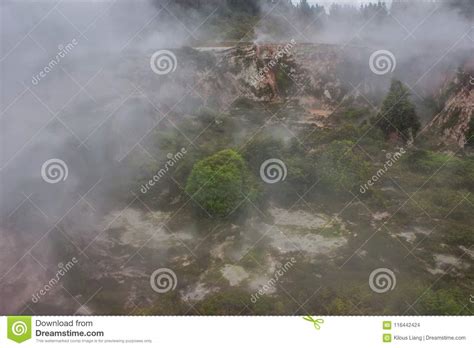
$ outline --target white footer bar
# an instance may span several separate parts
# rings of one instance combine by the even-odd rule
[[[0,317],[0,347],[24,347],[74,347],[78,346],[97,347],[147,347],[204,347],[208,348],[277,347],[440,347],[474,347],[474,316],[440,316],[436,317],[422,316],[348,316],[344,317],[326,316],[312,316],[304,318],[300,316],[256,316],[250,317],[234,316],[230,317],[218,316],[190,316],[186,317],[148,316],[37,316],[30,317],[21,316],[17,317]]]

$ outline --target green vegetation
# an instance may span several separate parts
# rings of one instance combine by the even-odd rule
[[[251,141],[247,143],[244,149],[243,154],[246,159],[252,168],[258,168],[263,162],[269,158],[277,158],[283,154],[284,150],[284,144],[282,140],[268,135],[256,135]]]
[[[354,186],[359,185],[369,178],[370,170],[369,164],[361,154],[357,153],[354,148],[355,144],[350,141],[337,141],[330,143],[324,150],[317,162],[316,170],[321,180],[322,184],[331,190],[338,192],[346,192],[351,190]]]
[[[431,176],[430,181],[436,186],[440,186],[453,188],[466,189],[470,191],[474,191],[473,179],[474,181],[474,160],[469,158],[456,156],[453,154],[440,153],[422,149],[411,151],[403,160],[403,166],[414,174],[418,175]]]
[[[444,243],[451,245],[457,246],[461,245],[462,246],[468,247],[474,244],[474,234],[472,231],[472,226],[454,222],[447,223],[445,222],[440,224],[442,226],[438,226],[439,234],[436,236],[439,242]]]
[[[464,273],[465,278],[443,277],[437,284],[438,290],[426,291],[433,282],[426,265],[433,263],[433,254],[459,255],[472,244],[472,210],[473,198],[468,194],[474,191],[474,160],[463,153],[443,152],[418,140],[412,147],[404,147],[406,152],[366,194],[355,193],[364,204],[347,204],[352,198],[348,193],[371,178],[388,160],[387,154],[399,151],[398,146],[386,140],[389,133],[367,121],[373,115],[358,101],[352,100],[330,119],[335,122],[328,128],[303,128],[298,134],[291,126],[291,119],[302,110],[297,103],[282,109],[284,103],[267,103],[240,96],[226,113],[212,107],[198,108],[177,124],[181,133],[173,127],[160,130],[155,137],[160,153],[174,152],[193,138],[194,145],[170,173],[181,185],[173,187],[165,179],[143,198],[146,202],[166,188],[170,189],[163,204],[168,207],[170,201],[180,198],[180,205],[192,196],[197,210],[217,218],[236,216],[235,226],[221,219],[202,219],[184,211],[178,219],[188,221],[204,236],[220,224],[216,231],[236,231],[228,234],[215,233],[196,250],[199,260],[185,267],[176,264],[174,269],[189,282],[182,289],[193,285],[205,271],[204,283],[210,288],[219,287],[194,303],[195,314],[266,314],[305,313],[308,309],[317,308],[326,314],[414,314],[407,305],[419,300],[414,306],[419,314],[462,314],[461,303],[467,295],[466,284],[473,279]],[[232,256],[254,231],[247,226],[255,221],[271,224],[271,218],[267,219],[271,206],[288,208],[301,197],[305,200],[294,209],[310,210],[330,216],[340,213],[343,225],[335,224],[313,229],[313,233],[326,238],[343,237],[359,245],[373,234],[374,226],[384,222],[373,220],[372,212],[393,214],[388,225],[373,237],[364,249],[367,253],[350,261],[359,263],[364,271],[354,273],[348,265],[340,269],[331,261],[324,262],[303,260],[284,277],[282,285],[295,300],[306,305],[301,309],[281,291],[263,296],[254,304],[250,302],[251,291],[246,283],[231,287],[221,274],[222,264],[233,262]],[[376,298],[366,284],[373,257],[387,259],[401,268],[396,290]],[[270,258],[280,263],[289,255],[277,253],[264,239],[244,254],[238,263],[250,274],[264,274]],[[278,158],[284,162],[288,171],[286,179],[273,185],[257,185],[260,165],[269,158]],[[177,294],[159,300],[145,314],[189,313],[190,308]],[[277,110],[285,127],[274,126],[261,128]],[[410,242],[400,237],[398,242],[388,236],[402,232],[414,233],[415,242]],[[221,258],[209,257],[209,249],[213,249],[225,241]],[[407,256],[401,243],[411,249],[415,243],[420,243],[419,249],[412,250],[415,257]],[[413,131],[408,118],[402,125],[407,138]],[[385,102],[385,109],[392,105],[399,111],[400,105],[392,103],[390,93]],[[246,196],[251,199],[257,209],[246,209]],[[407,98],[400,109],[413,110]],[[325,283],[318,295],[311,297],[321,282]],[[176,229],[183,228],[179,220]],[[231,148],[243,149],[239,153]]]
[[[249,294],[245,291],[240,290],[229,290],[220,292],[210,296],[197,304],[196,309],[202,315],[230,315],[228,314],[237,315],[265,315],[270,312],[274,312],[278,307],[278,303],[275,305],[275,301],[267,296],[262,296],[253,304],[249,299]]]
[[[349,107],[344,111],[343,116],[345,119],[352,120],[359,120],[365,117],[370,114],[370,109],[366,107],[361,108],[353,107]]]
[[[388,94],[383,102],[381,110],[378,116],[378,125],[387,136],[395,133],[402,136],[406,140],[408,140],[416,135],[421,126],[415,111],[415,107],[409,99],[408,89],[398,80],[393,80]]]
[[[431,188],[418,191],[413,197],[413,201],[407,203],[407,209],[412,209],[412,214],[415,215],[418,211],[421,215],[425,212],[434,218],[442,219],[448,217],[448,215],[452,213],[454,207],[458,207],[456,213],[459,214],[463,213],[463,206],[459,207],[458,206],[462,201],[463,196],[467,193],[455,190],[441,187],[436,189]],[[468,209],[467,213],[469,213]]]
[[[455,166],[459,165],[460,161],[459,159],[453,156],[441,153],[436,153],[431,151],[423,150],[415,150],[409,154],[405,159],[404,157],[404,162],[408,168],[416,172],[424,174],[431,174],[443,167],[446,166],[454,169]]]
[[[246,205],[248,199],[252,200],[256,198],[257,191],[254,182],[243,158],[236,151],[228,149],[219,152],[196,163],[194,166],[186,184],[186,192],[192,197],[196,204],[212,216],[221,217],[225,217]]]
[[[467,302],[468,298],[461,300],[462,296],[457,289],[442,289],[438,290],[428,290],[422,297],[419,304],[420,309],[422,314],[427,315],[458,315],[463,314],[464,310],[463,302]]]
[[[349,91],[342,85],[330,90],[332,101],[324,99],[324,88],[305,86],[301,96],[307,95],[340,105],[321,128],[299,122],[308,112],[308,106],[318,108],[327,106],[300,99],[297,86],[307,73],[306,68],[283,56],[274,70],[279,100],[267,101],[273,92],[270,86],[257,90],[247,85],[257,98],[246,93],[223,107],[219,90],[211,94],[204,104],[198,99],[171,114],[176,124],[157,128],[146,148],[157,159],[140,179],[146,180],[161,167],[167,153],[175,153],[185,145],[189,152],[141,199],[149,207],[174,213],[191,197],[195,210],[182,209],[169,225],[172,231],[190,231],[203,239],[193,252],[197,260],[189,261],[179,246],[171,248],[172,269],[179,275],[179,289],[156,297],[154,304],[134,313],[153,314],[249,315],[298,313],[303,315],[314,309],[323,314],[339,315],[358,314],[463,314],[462,305],[469,293],[466,286],[473,278],[461,266],[438,280],[436,289],[428,290],[435,278],[427,267],[446,268],[438,264],[434,255],[458,256],[473,244],[472,213],[474,182],[474,160],[461,151],[456,153],[444,151],[433,138],[433,146],[417,137],[412,147],[404,146],[406,153],[365,193],[361,194],[358,188],[374,175],[399,148],[400,143],[386,140],[397,138],[412,140],[420,129],[420,121],[407,89],[401,81],[392,81],[376,123],[372,121],[376,114],[363,97],[347,97]],[[269,265],[284,263],[287,258],[304,254],[301,250],[285,253],[271,243],[272,235],[281,233],[275,228],[251,248],[245,249],[252,238],[261,238],[256,229],[274,223],[272,207],[284,210],[302,210],[306,213],[337,219],[335,223],[309,228],[291,225],[289,235],[316,237],[314,248],[319,248],[318,239],[347,239],[349,247],[339,249],[332,257],[300,258],[296,266],[282,278],[275,292],[260,297],[256,303],[251,302],[251,283],[255,278],[268,276]],[[291,31],[273,18],[258,21],[258,10],[248,10],[236,1],[226,10],[219,9],[205,24],[207,30],[219,32],[216,41],[225,38],[254,38],[253,26],[258,22],[262,32],[285,34]],[[254,63],[251,56],[216,66],[215,55],[184,47],[180,52],[180,62],[194,66],[200,71],[217,70],[216,77],[226,73],[243,74]],[[398,267],[396,289],[381,296],[374,294],[367,285],[367,277],[382,259]],[[280,159],[288,169],[285,181],[258,186],[260,165],[269,158]],[[118,283],[112,279],[104,294],[97,297],[103,305],[98,310],[124,312],[120,301],[124,294],[111,295]],[[298,6],[287,4],[295,10],[295,26],[304,23],[319,26],[319,21],[312,23],[318,8],[305,2]],[[244,282],[232,286],[222,275],[222,266],[237,262],[250,275]],[[456,82],[446,87],[444,95],[432,99],[430,109],[440,108],[461,85]],[[362,7],[352,14],[370,19],[376,10],[384,17],[383,5]],[[334,5],[325,19],[344,21],[348,13],[346,8]],[[155,249],[145,246],[140,253],[151,259],[155,254]],[[345,266],[339,267],[364,241],[368,241]],[[238,57],[248,54],[243,44],[234,51]],[[322,74],[321,86],[333,82],[333,77]],[[217,219],[208,219],[192,214],[194,210]],[[189,6],[205,6],[203,1],[189,1]],[[471,120],[468,138],[474,134],[474,121]],[[429,119],[416,104],[423,122]],[[182,293],[193,293],[191,300],[184,300]],[[366,96],[375,104],[380,104],[378,97]],[[387,226],[374,233],[386,221],[383,216],[389,216]],[[456,115],[446,123],[448,127],[456,123]],[[299,50],[314,49],[301,44]],[[123,252],[129,254],[135,252],[124,247]],[[143,165],[143,157],[135,160]],[[249,210],[247,197],[253,204]]]

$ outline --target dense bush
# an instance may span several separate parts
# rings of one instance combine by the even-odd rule
[[[247,168],[246,164],[240,154],[233,150],[227,149],[219,152],[196,163],[193,168],[186,185],[186,192],[193,198],[194,202],[212,216],[225,217],[235,210],[243,208],[246,202],[246,197],[253,200],[256,196],[256,192],[255,182]]]

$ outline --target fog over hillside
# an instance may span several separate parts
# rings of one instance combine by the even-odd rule
[[[426,189],[423,183],[437,168],[429,167],[448,151],[438,138],[469,140],[472,102],[470,86],[463,80],[474,70],[473,2],[456,1],[376,4],[368,1],[317,2],[233,0],[190,1],[132,0],[102,1],[50,0],[30,2],[7,0],[0,3],[1,128],[0,282],[1,314],[25,312],[78,314],[131,312],[133,308],[154,308],[155,313],[184,313],[188,308],[183,303],[200,303],[210,314],[219,294],[235,290],[251,293],[291,256],[297,257],[299,266],[289,284],[295,292],[305,282],[303,274],[311,267],[332,286],[324,295],[330,303],[341,289],[336,269],[348,265],[348,279],[365,282],[366,270],[391,257],[401,264],[391,268],[405,268],[395,254],[380,255],[384,240],[363,253],[360,237],[398,212],[395,202],[402,203],[404,185],[387,184],[366,205],[382,211],[354,211],[340,219],[338,214],[353,197],[325,185],[317,195],[301,199],[322,178],[342,171],[325,150],[334,143],[342,145],[333,152],[346,155],[347,141],[360,145],[354,134],[373,136],[365,151],[346,163],[357,165],[363,158],[375,166],[386,160],[384,156],[423,137],[387,134],[396,143],[386,142],[374,124],[393,78],[406,84],[423,129],[440,113],[440,133],[419,144],[436,143],[421,165],[426,167],[408,177],[407,190]],[[194,195],[189,194],[191,172],[196,163],[230,147],[242,155],[251,173],[259,181],[259,163],[265,161],[264,154],[280,154],[289,169],[284,190],[264,185],[243,192],[250,208],[233,220],[196,212]],[[446,250],[420,251],[424,264],[415,270],[423,280],[446,270],[446,264],[467,277],[458,289],[462,295],[472,280],[472,259],[452,261],[462,247],[472,254],[472,244],[450,235]],[[457,222],[446,219],[459,194],[466,198],[472,187],[471,157],[454,169],[448,209],[432,213],[446,231],[465,230],[473,217],[461,210]],[[149,275],[160,265],[175,269],[180,283],[177,291],[160,306],[149,287]],[[401,206],[402,217],[396,224],[391,241],[414,233],[417,244],[430,229],[421,216],[411,218]],[[65,265],[73,256],[80,260],[62,282],[36,303],[30,298],[57,273],[58,264]],[[184,148],[188,150],[157,183],[148,194],[140,194],[141,186]],[[376,75],[368,62],[377,50],[391,53],[379,64],[389,64],[388,74]],[[278,289],[270,294],[269,313],[290,312]],[[431,213],[432,192],[423,192],[418,208]],[[366,171],[349,169],[352,184],[364,184]],[[158,68],[152,54],[164,50],[172,53]],[[269,239],[259,235],[270,226],[282,232]],[[334,173],[319,172],[311,164],[326,162]],[[269,66],[275,54],[292,41],[289,50]],[[366,304],[366,312],[382,314],[382,308]],[[292,211],[289,199],[308,204]],[[396,310],[398,298],[391,303],[390,311],[403,315],[404,309]],[[305,234],[284,239],[283,234],[296,232]],[[171,73],[155,72],[169,64]],[[44,165],[50,160],[57,160],[50,170]],[[397,181],[406,168],[393,173]],[[288,222],[277,219],[288,212]],[[241,185],[254,181],[244,176]],[[261,142],[252,149],[254,137]]]

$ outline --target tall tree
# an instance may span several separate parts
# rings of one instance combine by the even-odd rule
[[[399,80],[392,80],[391,86],[389,91],[383,102],[381,110],[378,116],[379,120],[378,125],[387,136],[390,136],[394,134],[400,135],[406,139],[410,140],[419,130],[421,126],[416,112],[415,107],[409,98],[409,93],[407,88]]]

